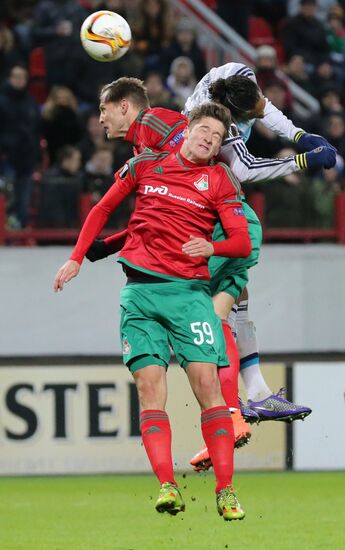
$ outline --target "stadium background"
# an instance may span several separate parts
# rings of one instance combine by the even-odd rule
[[[94,265],[84,264],[81,276],[57,296],[50,290],[56,270],[69,255],[77,231],[74,220],[71,227],[47,227],[38,222],[41,183],[47,166],[46,145],[43,140],[39,167],[35,166],[33,195],[26,226],[13,224],[7,210],[11,186],[5,178],[0,203],[0,288],[0,476],[0,486],[9,497],[9,505],[2,504],[1,547],[6,549],[99,548],[130,549],[175,548],[170,540],[171,526],[165,523],[162,532],[152,515],[152,502],[145,502],[144,518],[158,529],[157,539],[149,544],[144,533],[133,538],[121,529],[121,519],[126,523],[122,482],[127,485],[129,494],[140,493],[137,476],[104,478],[111,488],[118,540],[103,531],[101,520],[95,525],[95,539],[73,514],[75,502],[66,496],[70,490],[79,498],[78,477],[61,477],[76,474],[146,473],[150,470],[140,442],[137,418],[138,406],[132,380],[121,363],[121,352],[118,334],[118,295],[124,280],[120,269],[111,258]],[[344,409],[345,375],[345,323],[344,246],[344,225],[341,207],[343,183],[340,154],[337,178],[332,197],[341,209],[330,208],[331,223],[327,226],[286,227],[287,214],[281,227],[265,226],[266,243],[263,247],[260,264],[251,271],[250,292],[251,298],[250,313],[257,326],[265,376],[277,392],[284,385],[289,398],[312,407],[313,413],[306,421],[291,424],[267,423],[254,428],[251,444],[236,453],[236,470],[243,473],[238,478],[249,507],[255,509],[263,494],[272,495],[277,508],[287,503],[295,509],[310,501],[307,496],[316,490],[315,510],[341,501],[345,464]],[[266,16],[273,2],[254,3],[186,1],[169,3],[177,19],[192,22],[207,67],[233,60],[255,65],[255,47],[265,44],[275,47],[281,68],[285,66],[284,54],[275,33],[252,36],[249,31],[255,17],[265,20],[269,29],[275,23]],[[201,444],[198,410],[181,370],[173,364],[169,373],[170,395],[168,407],[174,434],[174,459],[181,474],[187,472],[195,493],[201,490],[198,476],[189,475],[188,460]],[[328,517],[328,525],[310,525],[310,518],[295,524],[296,534],[286,532],[279,545],[283,549],[343,548],[345,543],[341,532],[343,506]],[[79,537],[68,532],[66,537],[54,529],[54,514],[45,518],[44,509],[58,490],[44,477],[47,492],[38,509],[35,497],[41,490],[41,480],[37,476],[28,490],[23,476],[58,475],[61,485],[66,481],[70,488],[60,494],[62,506],[57,510],[63,525],[68,524],[68,513]],[[179,542],[179,548],[224,548],[229,541],[222,530],[209,539],[192,509],[193,524],[188,529],[179,522],[180,531],[191,539],[189,543]],[[237,529],[230,540],[238,548],[271,548],[267,529],[279,536],[269,516],[262,534],[260,523],[249,523],[245,543]],[[308,112],[309,121],[318,117],[319,99],[302,93],[290,82],[298,117]],[[296,471],[340,471],[339,477],[291,478],[287,482],[275,472]],[[234,20],[241,34],[216,17],[225,6],[232,15],[234,3],[238,11]],[[263,215],[263,201],[271,201],[265,189],[256,187],[252,200]],[[31,74],[31,90],[36,94],[49,89],[47,81]],[[14,30],[19,23],[13,20],[14,2],[5,3],[11,14],[3,13],[5,24]],[[23,518],[19,503],[34,507],[32,525]],[[295,2],[276,2],[272,14],[285,7],[287,18]],[[258,477],[250,477],[249,470],[269,472],[263,488]],[[276,519],[276,528],[288,529],[290,517]],[[86,477],[86,487],[98,487],[99,478]],[[135,2],[117,2],[122,9],[134,9]],[[333,8],[336,2],[321,2],[320,10]],[[16,517],[21,519],[23,529],[16,527]],[[150,491],[156,482],[148,475]],[[107,517],[99,501],[93,503]],[[289,484],[295,492],[290,503]],[[200,478],[209,485],[211,475]],[[210,531],[216,533],[212,515]],[[293,209],[297,202],[291,201],[286,207]],[[107,488],[100,491],[107,502]],[[116,228],[125,223],[115,219]],[[210,512],[201,521],[207,523]]]

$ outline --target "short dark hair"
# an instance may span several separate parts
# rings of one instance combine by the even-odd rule
[[[234,116],[238,114],[252,111],[255,107],[260,98],[260,89],[256,83],[247,76],[234,75],[224,79],[218,79],[209,86],[209,92],[212,100],[222,104],[229,109]]]
[[[204,117],[210,117],[222,122],[225,130],[224,139],[228,136],[229,131],[231,122],[231,115],[230,110],[226,107],[218,103],[214,102],[208,102],[200,105],[192,109],[189,115],[188,120],[188,126],[190,126]]]
[[[106,102],[118,103],[123,99],[129,99],[138,107],[142,109],[146,109],[150,107],[149,101],[146,89],[142,81],[136,78],[130,77],[122,77],[104,86],[103,87],[100,92],[100,99]]]

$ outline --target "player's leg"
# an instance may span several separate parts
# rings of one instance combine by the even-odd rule
[[[238,393],[239,355],[235,339],[232,330],[227,320],[235,302],[235,298],[240,292],[247,279],[247,269],[242,273],[240,272],[236,275],[224,278],[218,288],[220,291],[213,296],[213,301],[215,310],[222,323],[223,331],[226,343],[226,351],[230,363],[229,367],[218,370],[221,386],[223,396],[227,405],[231,411],[233,419],[235,436],[235,447],[240,447],[247,443],[251,435],[250,427],[243,417],[240,409]],[[257,421],[257,415],[255,413],[249,420],[251,423]]]
[[[151,364],[144,367],[140,368],[140,364],[143,360],[143,357],[132,363],[132,372],[137,388],[140,406],[140,424],[143,443],[153,470],[162,485],[163,482],[175,483],[172,461],[171,450],[171,430],[168,416],[165,410],[166,398],[167,398],[166,375],[165,368],[156,364]],[[154,361],[154,357],[145,356],[144,360]]]
[[[228,368],[219,370],[222,393],[227,405],[234,411],[233,417],[236,447],[241,446],[247,442],[251,434],[250,428],[247,422],[255,422],[260,418],[252,409],[247,409],[249,415],[245,421],[239,408],[238,399],[238,353],[233,336],[228,324],[228,317],[233,306],[248,283],[248,269],[257,263],[260,249],[262,235],[260,223],[256,215],[248,205],[244,204],[244,208],[248,223],[249,232],[252,244],[252,251],[249,258],[225,258],[213,256],[209,259],[209,269],[211,277],[211,291],[213,298],[215,310],[222,322],[230,364]],[[190,462],[193,468],[197,471],[207,469],[211,466],[207,446],[193,456]],[[217,224],[213,236],[213,240],[221,240],[225,238],[221,225]]]
[[[229,325],[226,320],[228,314],[235,299],[229,294],[224,292],[220,292],[213,297],[213,301],[215,310],[222,323],[222,328],[226,346],[226,353],[229,361],[229,365],[218,369],[218,374],[222,395],[227,406],[232,414],[235,442],[235,447],[240,447],[247,443],[251,435],[250,428],[243,418],[239,409],[238,392],[239,356],[236,344]],[[200,471],[209,469],[212,465],[209,451],[206,445],[191,458],[190,463],[195,471]]]
[[[145,292],[148,285],[140,284],[126,286],[121,292],[121,335],[123,346],[124,361],[130,370],[136,383],[140,407],[140,424],[143,443],[153,471],[159,480],[161,487],[156,506],[158,512],[167,512],[174,515],[181,511],[184,511],[185,507],[174,477],[171,447],[171,431],[169,418],[165,410],[167,396],[166,369],[170,355],[167,331],[151,317],[155,306],[152,299],[152,293]]]
[[[252,246],[252,250],[249,258],[227,258],[211,257],[209,261],[209,268],[211,276],[211,288],[215,309],[222,322],[231,322],[231,312],[248,283],[248,272],[249,268],[257,264],[259,257],[260,249],[262,241],[262,231],[260,222],[255,213],[244,200],[243,205],[244,212],[248,222],[248,229]],[[218,223],[213,234],[213,239],[220,240],[224,237],[223,229]],[[236,391],[236,400],[238,395],[238,381],[232,384],[234,389],[231,398],[233,403],[234,395],[234,391]],[[255,419],[250,417],[248,421],[255,421]],[[232,377],[229,370],[228,378]],[[236,345],[236,354],[238,359],[237,349]],[[228,352],[231,353],[231,347]]]
[[[222,259],[215,260],[211,258],[209,264],[211,275],[211,283],[216,282],[223,273],[224,279],[218,285],[218,289],[229,293],[236,299],[237,313],[232,311],[228,319],[236,335],[236,340],[240,358],[240,369],[248,399],[248,406],[241,405],[242,414],[246,420],[250,421],[249,415],[254,412],[260,420],[292,420],[306,417],[312,411],[307,407],[296,405],[283,398],[280,391],[275,395],[266,383],[261,371],[259,361],[259,354],[254,325],[248,318],[248,296],[246,288],[247,283],[243,283],[246,274],[248,283],[248,269],[258,262],[259,254],[262,241],[262,231],[260,223],[255,213],[244,201],[243,206],[247,220],[252,246],[252,251],[250,257],[243,259],[230,259],[222,265]],[[226,287],[227,276],[231,278],[233,274],[233,284]],[[233,324],[234,313],[236,317],[235,328]],[[241,291],[237,292],[240,287]]]
[[[235,322],[235,328],[238,348],[240,359],[240,370],[248,399],[252,399],[256,400],[263,399],[272,394],[261,372],[260,365],[259,352],[256,334],[255,326],[253,322],[249,320],[248,313],[248,292],[246,287],[237,302],[237,310]]]
[[[225,366],[228,362],[222,331],[221,323],[214,310],[212,301],[206,287],[188,294],[186,298],[186,310],[190,314],[182,320],[177,310],[174,320],[176,324],[169,327],[171,345],[179,362],[185,369],[193,391],[201,407],[201,419],[202,433],[209,450],[216,478],[216,485],[217,503],[220,495],[228,495],[226,502],[218,506],[218,511],[227,520],[244,518],[244,513],[234,494],[232,486],[234,439],[231,413],[225,404],[221,391],[216,365]]]
[[[229,361],[229,365],[223,368],[218,368],[218,373],[222,395],[227,406],[232,413],[236,448],[241,447],[247,443],[251,435],[250,427],[243,418],[239,407],[238,390],[239,360],[239,356],[236,344],[230,327],[226,319],[233,303],[235,299],[231,294],[221,291],[213,296],[213,301],[215,310],[222,323],[223,333],[226,345],[226,351]],[[212,464],[207,446],[205,446],[191,458],[190,463],[195,471],[200,471],[209,469]],[[225,282],[223,279],[222,284],[224,289]],[[258,418],[256,414],[254,418]]]
[[[297,405],[289,401],[284,398],[282,388],[276,395],[268,386],[261,371],[259,353],[254,323],[249,320],[248,311],[248,293],[246,288],[238,301],[238,309],[236,317],[236,326],[237,342],[240,358],[240,372],[243,380],[247,395],[249,409],[255,412],[259,415],[261,421],[266,420],[276,420],[291,421],[299,419],[303,419],[311,413],[311,409],[305,406]]]
[[[143,443],[153,471],[160,482],[161,486],[155,507],[158,512],[162,513],[167,512],[173,516],[185,510],[185,505],[174,477],[171,448],[172,440],[170,424],[165,408],[167,395],[166,376],[165,368],[154,364],[138,370],[132,374],[136,383],[141,411],[140,416],[140,425]],[[133,367],[137,366],[135,360]]]
[[[234,441],[233,428],[231,414],[222,397],[216,364],[191,362],[186,366],[186,372],[192,388],[201,408],[201,421],[202,433],[210,455],[216,478],[216,497],[218,513],[226,520],[243,519],[245,514],[236,496],[232,487]]]
[[[229,366],[218,371],[218,375],[220,380],[222,394],[226,404],[230,409],[235,410],[239,408],[238,393],[238,377],[239,373],[240,359],[236,343],[230,326],[227,320],[232,307],[235,302],[234,297],[228,293],[224,292],[218,292],[213,298],[214,309],[219,318],[221,319],[223,332],[226,345],[226,351],[229,362]]]

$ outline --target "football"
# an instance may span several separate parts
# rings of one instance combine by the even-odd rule
[[[91,14],[86,18],[81,27],[80,36],[82,45],[87,54],[97,61],[108,62],[116,60],[122,57],[129,49],[131,42],[131,30],[129,25],[123,17],[114,12],[102,10]]]

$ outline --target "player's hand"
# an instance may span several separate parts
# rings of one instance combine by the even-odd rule
[[[312,134],[304,132],[297,132],[293,140],[300,146],[301,150],[310,151],[321,146],[327,146],[332,149],[336,152],[336,148],[331,145],[325,138],[321,136],[316,134]]]
[[[89,261],[94,262],[104,258],[108,256],[109,254],[107,247],[104,241],[105,240],[98,239],[94,240],[86,254],[86,257]]]
[[[182,249],[183,252],[192,257],[201,256],[207,258],[213,255],[214,249],[212,243],[203,238],[198,238],[191,235],[189,241],[183,244]]]
[[[73,260],[68,260],[58,271],[55,278],[54,283],[54,288],[53,286],[55,292],[63,290],[64,284],[68,282],[73,278],[77,276],[80,270],[80,264]]]
[[[336,150],[327,146],[321,146],[311,151],[304,153],[295,155],[295,159],[296,163],[301,169],[312,168],[324,168],[329,169],[335,166],[336,162]]]

